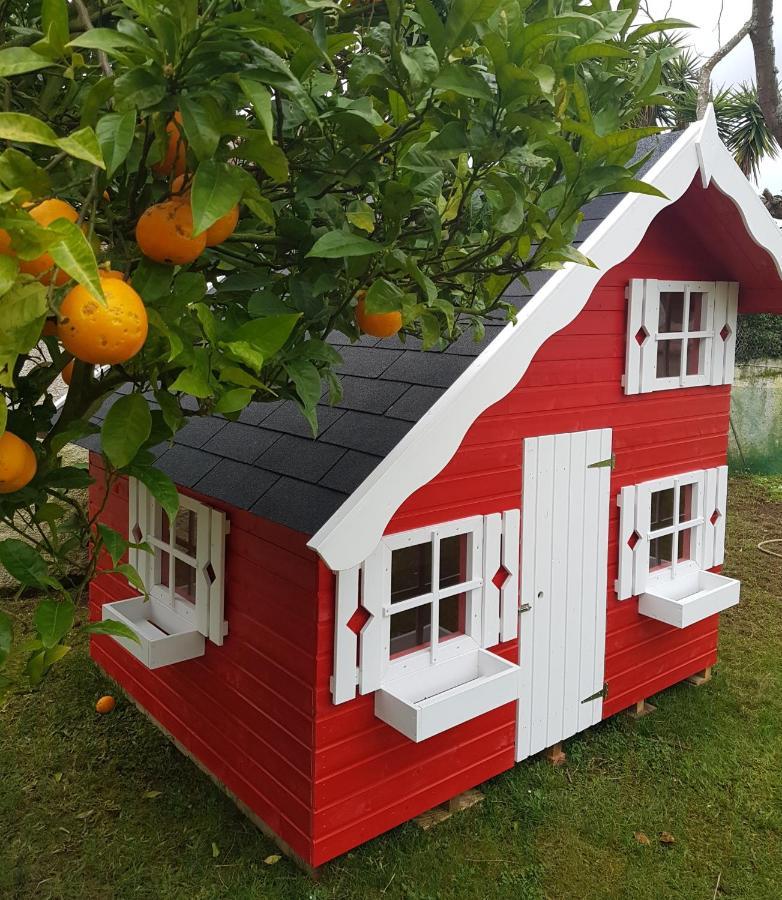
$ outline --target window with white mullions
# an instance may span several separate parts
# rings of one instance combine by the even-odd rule
[[[725,384],[733,382],[738,298],[738,284],[730,282],[711,282],[659,281],[655,279],[633,279],[628,286],[628,321],[625,376],[623,380],[626,394],[632,394],[698,386]]]
[[[433,663],[440,659],[444,646],[455,638],[464,637],[477,641],[480,625],[481,571],[483,522],[479,517],[430,529],[422,529],[402,535],[388,537],[384,541],[389,559],[390,576],[384,613],[388,621],[387,653],[391,662],[419,653]]]
[[[704,524],[703,515],[698,515],[700,483],[676,478],[670,486],[651,491],[650,496],[649,559],[649,575],[676,578],[677,572],[682,564],[698,565],[699,530]]]
[[[154,504],[154,517],[153,532],[146,541],[154,548],[153,578],[150,591],[181,615],[194,622],[197,617],[198,584],[199,580],[198,563],[199,550],[198,543],[198,505],[183,497],[172,528],[166,512],[158,505]],[[202,544],[204,530],[208,535],[208,524],[202,527]],[[202,554],[209,551],[202,547]]]

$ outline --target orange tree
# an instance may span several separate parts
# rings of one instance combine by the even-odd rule
[[[14,646],[11,621],[0,615],[0,687],[36,681],[67,651],[67,637],[100,550],[142,592],[139,575],[122,560],[129,543],[119,533],[89,517],[67,492],[90,484],[88,472],[60,462],[64,444],[98,431],[90,418],[109,393],[129,385],[100,428],[108,485],[120,475],[134,475],[174,514],[178,500],[173,484],[154,467],[150,447],[173,436],[197,402],[196,414],[235,417],[251,401],[290,398],[316,431],[316,403],[328,385],[332,403],[339,400],[338,354],[326,339],[334,329],[356,339],[362,329],[421,337],[425,348],[437,350],[469,329],[480,336],[485,316],[502,308],[504,287],[532,270],[588,262],[571,245],[585,201],[607,192],[650,189],[636,180],[631,160],[639,138],[655,130],[629,127],[642,109],[659,103],[658,77],[668,49],[656,51],[642,38],[680,22],[633,25],[639,2],[599,0],[130,0],[108,5],[92,0],[0,0],[0,524],[0,565],[37,598],[34,639]],[[63,407],[55,408],[52,387],[65,368],[69,387]],[[85,572],[73,562],[90,544],[94,552]]]

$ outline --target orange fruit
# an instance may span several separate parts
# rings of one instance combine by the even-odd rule
[[[53,318],[47,318],[44,323],[41,334],[42,337],[49,336],[57,336],[57,320]]]
[[[162,263],[182,265],[192,262],[202,253],[206,245],[206,233],[194,237],[192,214],[189,199],[183,197],[170,199],[149,207],[140,217],[136,226],[136,240],[143,254],[152,260]]]
[[[7,255],[12,255],[13,253],[11,246],[11,237],[8,231],[4,229],[0,229],[0,254]]]
[[[103,278],[125,280],[125,275],[122,271],[111,269],[101,270],[99,272],[100,277]]]
[[[61,374],[62,379],[66,385],[70,385],[71,383],[74,368],[75,360],[72,360],[62,369]]]
[[[116,700],[110,695],[105,695],[98,700],[95,707],[97,712],[101,714],[107,714],[114,710],[116,706]]]
[[[74,223],[78,221],[78,212],[67,202],[55,198],[45,200],[29,209],[29,213],[36,222],[43,227],[47,227],[59,218],[64,218]],[[52,280],[52,271],[56,265],[49,252],[45,252],[32,260],[19,260],[20,271],[38,278],[42,283],[48,285]],[[57,286],[62,286],[69,280],[70,276],[62,270],[57,270],[54,281]]]
[[[183,174],[174,178],[171,183],[171,194],[176,195],[189,192],[191,187],[190,180],[191,182],[190,176]]]
[[[369,335],[380,338],[390,337],[398,333],[402,327],[402,314],[398,311],[383,313],[367,313],[365,309],[365,291],[361,291],[357,293],[359,298],[355,313],[355,319],[361,331]]]
[[[215,246],[223,242],[235,231],[239,218],[240,209],[237,204],[230,212],[213,223],[206,231],[206,246]]]
[[[159,162],[152,165],[152,170],[157,177],[166,177],[173,173],[177,175],[184,173],[186,164],[186,144],[183,131],[181,114],[177,111],[167,125],[168,142],[164,158]]]
[[[111,198],[109,193],[108,190],[104,190],[102,194],[102,196],[105,201],[109,202]]]
[[[35,475],[37,470],[37,461],[35,453],[29,444],[10,432],[6,431],[0,437],[0,494],[11,493],[21,489],[29,483]]]
[[[106,298],[105,306],[83,286],[79,284],[68,292],[62,302],[59,313],[58,336],[64,348],[76,358],[91,364],[116,364],[124,362],[137,354],[145,342],[148,329],[148,319],[142,299],[128,283],[116,278],[102,278],[102,284]]]

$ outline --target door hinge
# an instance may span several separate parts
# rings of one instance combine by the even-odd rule
[[[523,613],[524,612],[530,611],[532,607],[530,603],[524,603],[519,606],[519,611]]]
[[[589,696],[580,702],[583,704],[585,704],[593,701],[599,698],[605,699],[608,694],[608,683],[604,683],[603,688]]]
[[[616,458],[614,453],[609,458],[589,464],[588,468],[592,469],[601,468],[609,468],[614,469],[616,464]]]

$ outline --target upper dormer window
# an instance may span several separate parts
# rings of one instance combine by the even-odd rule
[[[624,380],[625,393],[631,394],[678,388],[732,383],[733,377],[738,297],[738,284],[728,282],[690,282],[647,280],[631,280],[628,290],[629,302],[626,365]]]

